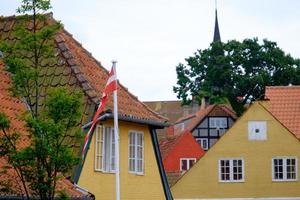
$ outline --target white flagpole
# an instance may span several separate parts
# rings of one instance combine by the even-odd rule
[[[115,156],[116,180],[116,200],[120,200],[120,177],[119,158],[119,138],[118,119],[118,104],[117,95],[117,91],[116,89],[113,93],[114,101],[114,129],[115,151]],[[117,61],[112,61],[114,73],[117,81],[116,66]]]

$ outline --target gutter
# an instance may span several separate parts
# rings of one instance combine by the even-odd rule
[[[134,118],[134,117],[130,115],[126,116],[118,114],[119,121],[120,120],[128,122],[132,122],[140,124],[144,124],[152,126],[156,128],[157,129],[164,129],[162,128],[166,127],[171,125],[169,123],[165,123],[148,120],[144,119]],[[109,119],[113,119],[113,113],[104,113],[104,114],[100,116],[97,120],[97,122],[99,121],[103,121]],[[82,130],[88,129],[92,125],[92,121],[82,126]]]

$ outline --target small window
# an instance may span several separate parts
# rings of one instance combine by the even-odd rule
[[[183,172],[187,171],[188,170],[193,166],[196,161],[196,158],[181,158],[180,161],[180,171]]]
[[[251,140],[266,140],[267,138],[267,125],[266,121],[249,121],[248,124],[248,139]]]
[[[195,140],[199,143],[203,150],[208,150],[209,146],[208,145],[208,139],[206,138],[198,138]]]
[[[138,174],[143,174],[144,170],[144,136],[142,132],[130,131],[129,134],[129,172],[135,173]]]
[[[227,128],[227,118],[225,117],[210,117],[209,120],[210,128]]]
[[[279,157],[277,158],[273,158],[272,161],[272,175],[273,181],[296,181],[297,179],[297,159],[294,157]]]
[[[242,159],[223,159],[219,160],[219,181],[222,182],[243,182],[244,180],[244,163]]]
[[[95,171],[110,172],[114,172],[115,170],[115,148],[114,133],[113,128],[104,126],[97,126],[96,128],[95,149]]]

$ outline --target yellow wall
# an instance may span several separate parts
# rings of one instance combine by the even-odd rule
[[[171,188],[174,199],[210,198],[227,198],[234,197],[238,198],[265,197],[300,197],[300,181],[286,182],[272,182],[272,165],[271,161],[274,156],[295,156],[300,160],[300,144],[297,138],[286,129],[265,110],[259,103],[255,103],[248,110],[233,126],[182,178]],[[244,158],[244,183],[219,183],[218,161],[222,158]],[[267,120],[267,140],[263,141],[248,141],[248,120]],[[298,173],[300,172],[298,162]]]
[[[140,200],[145,199],[158,200],[165,199],[163,188],[152,144],[151,136],[149,131],[148,126],[133,123],[119,122],[120,142],[120,180],[121,200]],[[86,189],[95,195],[96,199],[107,200],[115,199],[115,174],[111,173],[95,172],[94,167],[95,134],[94,133],[90,146],[78,183],[78,185]],[[128,173],[128,134],[129,130],[143,131],[144,135],[144,175],[139,175]],[[112,120],[103,122],[103,125],[113,126]]]

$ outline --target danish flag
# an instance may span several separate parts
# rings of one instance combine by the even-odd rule
[[[104,90],[103,93],[101,101],[98,107],[97,111],[94,116],[92,122],[92,124],[85,138],[82,153],[82,158],[84,161],[84,157],[86,153],[89,140],[91,134],[97,122],[97,120],[99,116],[103,111],[105,107],[108,95],[112,94],[113,92],[117,90],[117,80],[115,71],[115,67],[113,66],[109,74],[109,77]]]

